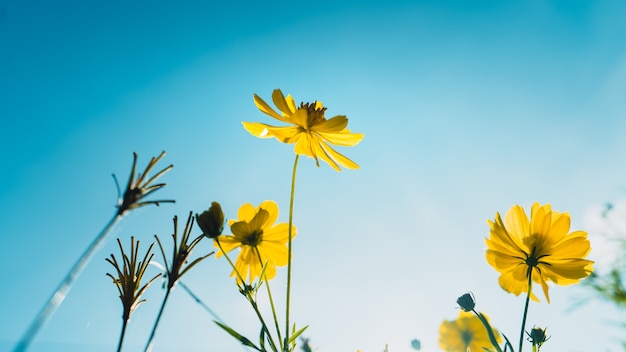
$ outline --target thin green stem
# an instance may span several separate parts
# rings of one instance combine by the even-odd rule
[[[262,325],[263,329],[267,335],[274,351],[276,351],[276,345],[270,332],[260,312],[256,303],[253,298],[246,294],[245,296],[246,298],[252,306],[258,318]],[[244,285],[246,285],[245,281],[228,255],[223,249],[221,244],[219,241],[218,237],[216,237],[215,240],[218,246],[233,269],[239,281]]]
[[[492,345],[496,348],[497,352],[502,352],[502,350],[499,345],[492,328],[482,313],[477,312],[475,309],[472,309],[472,312],[479,318],[486,329],[488,333],[489,338]]]
[[[116,214],[93,241],[69,271],[63,280],[33,321],[14,349],[14,352],[25,352],[34,339],[36,335],[43,326],[52,316],[60,305],[62,304],[73,285],[96,252],[100,249],[108,235],[115,225],[123,218],[124,214],[118,214],[116,211]]]
[[[529,267],[528,274],[528,289],[523,316],[523,317],[520,334],[519,345],[518,352],[522,352],[525,327],[527,316],[532,287],[532,267]]]
[[[170,294],[172,287],[168,286],[166,292],[159,311],[149,338],[147,342],[145,347],[144,352],[148,352],[151,351],[153,343],[157,328],[164,310],[167,301]]]
[[[277,333],[278,339],[280,344],[281,350],[284,348],[281,334],[279,324],[273,299],[269,283],[269,281],[265,275],[263,275],[264,277],[262,278],[265,282],[269,300]],[[257,248],[255,248],[255,251],[260,262],[263,266],[263,262],[259,252]]]
[[[176,283],[183,288],[195,301],[197,303],[206,311],[217,321],[223,324],[225,324],[225,322],[219,316],[216,312],[215,312],[203,301],[187,286],[181,281],[180,280]]]
[[[219,241],[218,237],[216,237],[215,240],[218,245],[219,249],[220,249],[231,266],[237,277],[239,281],[245,284],[245,280],[244,279],[237,269],[233,262],[232,261],[229,257],[227,253],[223,250],[221,243]]]
[[[122,347],[126,329],[128,320],[127,318],[123,319],[123,323],[121,331],[117,349],[117,352],[120,352]]]
[[[295,188],[296,174],[299,157],[296,153],[292,174],[292,178],[290,198],[289,215],[289,227],[288,232],[289,236],[288,241],[288,259],[287,280],[286,303],[285,334],[284,351],[288,351],[288,344],[290,332],[290,301],[291,283],[292,261],[292,243],[293,235],[292,231],[293,223],[293,214],[294,200]]]
[[[248,296],[246,296],[246,297],[252,306],[260,321],[263,329],[267,335],[273,351],[277,351],[276,345],[270,332],[255,301],[252,297]]]

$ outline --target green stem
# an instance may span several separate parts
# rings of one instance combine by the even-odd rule
[[[217,321],[223,324],[225,324],[225,323],[219,316],[216,312],[215,312],[203,301],[187,286],[181,281],[178,281],[177,284],[183,288],[193,299]]]
[[[292,243],[293,235],[292,231],[293,219],[293,212],[294,200],[295,188],[296,174],[299,157],[296,153],[292,174],[291,192],[290,196],[289,217],[289,227],[288,232],[289,236],[288,243],[288,261],[287,280],[286,303],[286,315],[285,324],[286,328],[285,331],[286,337],[285,335],[284,351],[288,351],[288,344],[290,332],[290,324],[289,320],[290,316],[290,299],[291,285],[292,251]]]
[[[246,294],[245,296],[246,298],[252,306],[258,318],[262,325],[263,330],[264,330],[268,337],[273,350],[276,351],[276,345],[264,320],[260,312],[256,303],[253,298]],[[242,276],[239,272],[234,264],[227,254],[223,249],[221,244],[219,241],[218,237],[216,237],[215,240],[218,245],[219,249],[220,249],[231,266],[237,277],[242,284],[246,286],[246,284]]]
[[[527,296],[525,301],[525,305],[522,322],[520,334],[519,345],[518,352],[522,352],[525,327],[530,299],[532,287],[532,267],[529,267],[528,272],[528,289]]]
[[[482,313],[477,312],[475,309],[472,309],[472,312],[479,318],[486,329],[488,333],[491,344],[496,348],[497,352],[502,352],[502,350],[499,345],[492,328]]]
[[[219,249],[220,249],[231,266],[234,272],[235,272],[238,279],[242,284],[245,284],[245,281],[241,274],[239,272],[234,264],[227,254],[223,249],[221,244],[219,241],[218,237],[216,237],[215,240],[218,245]]]
[[[273,351],[277,351],[275,342],[262,316],[255,301],[252,297],[248,296],[246,296],[246,297],[252,306],[258,318],[262,325],[262,327],[269,339],[269,341]]]
[[[163,312],[172,288],[168,285],[166,292],[159,311],[149,338],[145,347],[144,352],[148,352],[152,350],[153,340],[155,336],[156,330],[160,321]]]
[[[264,274],[263,280],[265,281],[267,290],[272,312],[276,330],[279,342],[281,345],[281,350],[284,348],[280,330],[277,316],[275,306],[272,295],[269,283],[269,281]],[[261,265],[263,265],[262,259],[259,252],[257,248],[255,248],[255,252],[256,252]]]
[[[127,325],[128,319],[124,318],[121,332],[117,349],[117,352],[120,352],[121,350],[124,338]]]
[[[123,218],[124,214],[117,214],[116,214],[93,241],[70,270],[33,321],[15,348],[13,352],[21,352],[26,351],[30,344],[34,339],[36,335],[42,327],[52,316],[60,305],[62,304],[73,285],[89,262],[95,254],[102,246],[108,234],[119,221]]]

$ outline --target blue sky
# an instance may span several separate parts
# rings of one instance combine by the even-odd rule
[[[257,140],[242,128],[241,121],[273,122],[253,106],[254,92],[268,101],[275,87],[293,95],[297,101],[323,100],[329,115],[348,115],[351,130],[366,134],[360,146],[340,150],[362,166],[360,170],[338,173],[309,159],[301,159],[296,190],[293,315],[298,325],[310,324],[307,334],[318,351],[381,351],[387,342],[391,351],[410,351],[410,340],[420,338],[425,351],[437,351],[437,331],[442,320],[456,318],[455,299],[470,290],[497,327],[516,339],[524,299],[506,294],[497,284],[497,274],[484,260],[484,239],[488,234],[487,220],[517,204],[529,207],[535,200],[571,214],[573,227],[585,229],[585,218],[601,204],[624,197],[626,139],[626,24],[622,21],[626,7],[621,1],[403,1],[229,2],[218,5],[201,2],[154,2],[0,1],[0,161],[0,236],[5,249],[0,259],[5,274],[0,306],[0,347],[13,345],[69,268],[112,215],[117,197],[112,172],[124,183],[135,151],[141,165],[165,149],[163,164],[176,165],[163,179],[168,185],[155,198],[176,198],[177,204],[142,209],[128,216],[86,269],[60,309],[38,337],[31,351],[109,351],[115,348],[121,323],[117,292],[105,274],[113,269],[103,259],[117,251],[115,238],[138,237],[146,246],[157,233],[164,239],[172,232],[172,216],[204,211],[214,199],[222,203],[227,216],[234,217],[240,204],[275,199],[282,210],[280,219],[286,222],[293,149],[272,140]],[[552,337],[546,348],[560,351],[617,350],[619,333],[612,323],[619,316],[607,305],[593,300],[573,310],[579,300],[591,295],[580,287],[554,287],[551,302],[531,305],[529,324],[547,325]],[[168,305],[153,351],[242,351],[236,342],[212,324],[210,317],[179,288]],[[235,289],[226,262],[210,258],[183,280],[231,325],[255,337],[258,330],[250,311]],[[163,293],[154,285],[133,317],[125,344],[128,351],[143,347]],[[207,241],[198,248],[198,255],[212,249]]]

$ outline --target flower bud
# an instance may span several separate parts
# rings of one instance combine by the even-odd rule
[[[217,202],[213,202],[209,210],[205,211],[200,215],[196,214],[196,222],[203,232],[204,235],[208,237],[213,239],[221,235],[224,225],[224,215],[221,208],[220,204]]]
[[[473,296],[469,293],[465,293],[457,299],[457,303],[462,310],[466,312],[469,312],[473,310],[475,306],[475,301]]]
[[[538,327],[534,327],[530,332],[531,333],[526,332],[529,337],[528,341],[529,340],[533,345],[533,346],[542,347],[540,346],[550,338],[546,336],[546,332],[547,328],[543,329],[542,329]]]

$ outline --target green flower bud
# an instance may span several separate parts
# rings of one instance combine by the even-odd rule
[[[196,222],[203,232],[204,235],[208,237],[213,239],[221,235],[224,225],[224,215],[221,208],[220,204],[217,202],[213,202],[209,210],[205,211],[200,215],[196,214]]]
[[[475,306],[475,301],[473,296],[469,293],[465,293],[457,299],[457,303],[462,310],[466,312],[469,312],[473,310]]]
[[[547,328],[543,329],[540,328],[535,326],[530,332],[531,333],[526,332],[529,337],[528,341],[529,340],[533,345],[533,346],[542,347],[540,346],[550,338],[546,336],[546,332]]]

